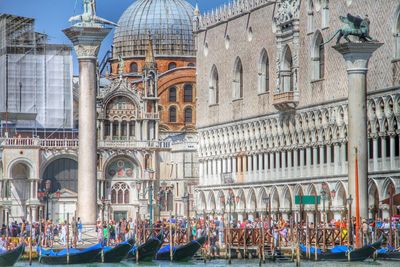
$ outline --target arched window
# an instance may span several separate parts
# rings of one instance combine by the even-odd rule
[[[307,32],[310,33],[314,31],[314,5],[313,0],[308,0],[307,9]]]
[[[189,107],[185,109],[184,113],[185,119],[185,123],[192,123],[192,108]]]
[[[322,45],[324,42],[321,34],[318,30],[314,36],[313,47],[311,52],[312,68],[312,73],[311,80],[319,80],[324,78],[325,60],[325,55],[324,46]]]
[[[269,62],[267,53],[265,49],[262,50],[261,55],[259,63],[258,82],[258,93],[262,93],[270,91],[269,90]]]
[[[281,91],[286,92],[292,91],[294,90],[293,85],[293,65],[292,54],[289,46],[286,46],[286,48],[284,54],[283,61],[281,67],[280,75],[281,83]]]
[[[219,80],[218,71],[215,65],[213,65],[210,76],[209,85],[209,104],[211,105],[218,104],[219,100]]]
[[[177,66],[175,62],[170,62],[168,65],[168,70],[171,70],[176,68]]]
[[[136,62],[132,62],[134,63],[131,63],[130,68],[130,72],[133,73],[137,73],[138,71],[138,66]]]
[[[243,97],[243,69],[241,60],[238,56],[235,62],[234,69],[233,89],[233,99],[239,99]]]
[[[329,27],[329,0],[322,0],[322,14],[321,12],[322,20],[321,22],[322,28],[326,28]]]
[[[176,102],[177,100],[177,92],[176,87],[172,87],[170,88],[169,89],[169,102]]]
[[[184,102],[192,102],[193,100],[193,86],[190,84],[185,84],[184,87]]]
[[[170,107],[169,112],[169,122],[176,122],[177,118],[176,109],[176,107]]]
[[[395,40],[395,58],[398,59],[400,58],[400,4],[397,10],[396,17],[396,19],[394,32]]]
[[[129,204],[129,201],[130,187],[125,183],[120,182],[113,185],[111,191],[111,200],[112,204]]]

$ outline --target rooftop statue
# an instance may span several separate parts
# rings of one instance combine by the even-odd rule
[[[348,25],[343,27],[336,31],[334,35],[326,42],[322,45],[329,43],[337,34],[338,36],[336,44],[339,44],[342,37],[349,42],[353,42],[349,38],[350,35],[358,37],[360,42],[370,42],[375,40],[369,35],[370,25],[370,21],[367,14],[364,19],[359,16],[354,16],[348,13],[346,17],[340,15],[340,20]]]
[[[73,26],[84,27],[102,27],[105,25],[109,25],[118,26],[118,25],[112,22],[96,16],[96,4],[95,0],[83,0],[83,7],[84,11],[83,14],[71,17],[69,20],[70,22],[79,21]]]

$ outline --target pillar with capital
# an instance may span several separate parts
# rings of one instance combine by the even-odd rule
[[[358,187],[359,203],[359,212],[361,218],[368,218],[368,153],[367,120],[367,76],[369,60],[374,52],[382,45],[382,43],[374,42],[355,43],[351,42],[335,45],[333,48],[343,55],[346,63],[348,76],[348,190],[349,194],[356,198],[356,187]],[[358,184],[356,180],[356,156],[358,161]],[[357,201],[353,201],[353,210],[356,210],[356,205]]]
[[[97,58],[100,46],[105,37],[109,34],[111,28],[105,27],[106,24],[111,25],[116,25],[111,22],[96,16],[94,0],[90,0],[94,5],[88,5],[84,4],[84,14],[70,18],[70,21],[78,21],[75,25],[63,31],[73,44],[79,63],[79,83],[80,87],[79,108],[79,143],[78,166],[78,199],[77,216],[81,218],[83,224],[88,225],[95,225],[97,214],[97,164],[96,121],[96,103],[97,81]]]

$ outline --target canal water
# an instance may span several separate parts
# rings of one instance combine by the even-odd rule
[[[96,264],[78,265],[74,265],[74,267],[126,267],[143,266],[166,267],[179,267],[183,266],[200,267],[202,266],[207,267],[222,267],[226,266],[237,267],[249,267],[258,266],[258,260],[233,260],[231,265],[228,265],[225,260],[214,260],[205,264],[201,261],[194,261],[182,263],[158,262],[141,263],[137,265],[137,264],[125,262],[118,264]],[[321,267],[322,264],[325,267],[334,267],[338,266],[343,267],[360,267],[364,266],[371,267],[376,267],[380,266],[385,267],[400,267],[400,262],[376,262],[372,261],[345,263],[321,262],[309,262],[305,261],[301,262],[301,266],[310,267]],[[276,263],[268,262],[261,266],[273,266],[293,267],[297,266],[293,262],[287,263]],[[19,262],[14,266],[21,267],[29,267],[29,263],[25,262]],[[32,263],[32,267],[43,267],[48,266],[36,263]]]

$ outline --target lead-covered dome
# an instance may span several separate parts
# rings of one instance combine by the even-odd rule
[[[118,22],[119,27],[116,28],[113,43],[113,55],[116,59],[120,54],[124,57],[145,55],[148,43],[149,34],[151,34],[156,55],[194,55],[195,49],[194,45],[192,21],[194,9],[189,3],[183,0],[137,0],[125,11]]]

